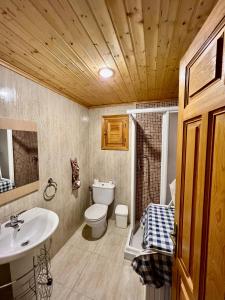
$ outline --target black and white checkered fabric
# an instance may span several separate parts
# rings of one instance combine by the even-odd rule
[[[12,188],[12,184],[11,180],[3,178],[1,179],[0,180],[0,193],[8,191],[12,189],[13,187]]]
[[[146,209],[141,220],[141,224],[144,228],[143,247],[145,249],[151,249],[160,250],[168,252],[172,254],[174,249],[172,241],[170,237],[170,233],[174,230],[174,207],[168,207],[151,203]]]
[[[144,252],[138,256],[134,258],[132,262],[132,266],[136,273],[140,275],[141,283],[146,284],[152,285],[158,289],[164,285],[171,285],[172,275],[173,250],[173,244],[170,238],[170,234],[173,230],[174,224],[174,208],[155,204],[150,204],[145,210],[142,217],[140,222],[144,229],[143,244]]]
[[[154,253],[150,254],[144,253],[143,254],[136,257],[134,259],[132,262],[132,266],[135,271],[140,277],[141,283],[151,285],[157,288],[159,288],[165,285],[171,285],[172,277],[172,266],[173,258],[172,256],[168,256],[160,253]]]

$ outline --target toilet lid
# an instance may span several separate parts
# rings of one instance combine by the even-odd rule
[[[85,217],[90,220],[97,220],[101,219],[105,216],[107,212],[108,206],[103,204],[95,204],[91,206],[85,211]]]

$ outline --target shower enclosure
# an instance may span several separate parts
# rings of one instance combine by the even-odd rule
[[[128,111],[132,119],[132,164],[131,187],[131,227],[125,251],[125,256],[131,259],[140,252],[143,234],[142,230],[139,226],[139,222],[143,212],[147,205],[152,202],[160,204],[167,205],[171,199],[169,185],[176,176],[176,154],[177,132],[177,122],[178,110],[177,106],[166,106],[164,107],[155,107],[135,109]]]
[[[141,108],[128,111],[132,119],[132,163],[131,186],[131,223],[130,230],[125,250],[125,258],[131,260],[143,250],[142,246],[143,236],[143,229],[139,226],[139,222],[144,210],[149,203],[153,202],[163,205],[167,205],[171,199],[169,184],[173,181],[176,176],[176,155],[178,107],[170,103],[170,106],[159,107],[157,104],[156,107]],[[149,286],[145,286],[145,299],[148,300],[170,299],[170,287],[164,286],[159,289]]]

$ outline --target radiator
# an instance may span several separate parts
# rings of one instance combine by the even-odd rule
[[[171,287],[165,286],[161,288],[157,289],[153,287],[146,285],[145,290],[145,300],[170,300],[171,298]]]

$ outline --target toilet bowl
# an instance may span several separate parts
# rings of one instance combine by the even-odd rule
[[[103,204],[94,204],[88,208],[85,212],[85,218],[86,224],[92,228],[92,237],[94,238],[98,238],[102,236],[106,230],[107,226],[107,216],[108,206],[107,206]]]
[[[107,228],[107,216],[108,206],[113,202],[114,198],[114,193],[115,185],[111,182],[100,182],[96,180],[95,179],[95,183],[92,185],[93,197],[94,204],[87,208],[84,215],[86,224],[91,227],[92,237],[96,239],[96,238],[100,238],[105,232]]]

